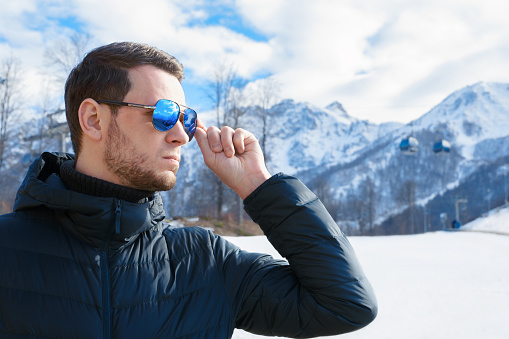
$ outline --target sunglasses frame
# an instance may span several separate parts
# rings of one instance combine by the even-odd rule
[[[138,108],[147,109],[155,111],[158,103],[162,101],[169,102],[174,104],[178,107],[179,111],[179,115],[176,120],[174,124],[164,131],[159,128],[157,128],[154,122],[154,116],[152,120],[153,125],[155,129],[163,132],[167,131],[174,127],[176,123],[180,120],[180,116],[183,115],[185,121],[185,119],[187,114],[189,114],[185,112],[188,110],[193,111],[197,119],[197,112],[190,108],[184,105],[179,104],[173,100],[167,99],[159,99],[155,106],[149,105],[145,105],[133,103],[109,100],[96,100],[97,103],[102,104],[107,104],[123,106],[130,107]],[[193,139],[195,128],[192,132],[190,128],[186,128],[184,123],[184,128],[186,133],[189,137],[189,141]],[[186,108],[183,112],[182,108]]]

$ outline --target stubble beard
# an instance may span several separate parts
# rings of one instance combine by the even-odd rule
[[[111,172],[117,176],[121,183],[121,185],[136,189],[154,192],[159,191],[166,191],[171,189],[175,186],[177,170],[172,171],[174,175],[159,175],[153,170],[147,167],[149,156],[138,151],[129,138],[124,135],[120,130],[116,121],[116,117],[112,117],[106,142],[106,150],[104,156],[104,160],[107,167]]]

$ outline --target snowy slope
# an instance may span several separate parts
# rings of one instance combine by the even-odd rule
[[[476,232],[435,232],[420,235],[380,237],[349,237],[350,241],[354,247],[361,263],[377,294],[379,305],[379,313],[377,319],[367,327],[356,332],[331,338],[356,339],[388,338],[431,339],[449,339],[453,338],[472,339],[486,338],[495,339],[509,338],[509,328],[506,323],[509,312],[509,236]],[[473,222],[464,228],[483,229],[509,230],[509,209],[504,209],[498,213]],[[265,237],[242,237],[227,239],[247,250],[278,255]],[[233,338],[238,339],[265,338],[236,329]]]
[[[331,165],[326,169],[319,167],[314,170],[316,174],[327,178],[332,196],[339,200],[339,205],[346,205],[355,198],[370,205],[369,198],[366,193],[369,181],[374,184],[376,197],[372,199],[376,225],[408,208],[408,200],[403,199],[405,189],[404,185],[410,182],[414,188],[416,205],[422,206],[437,196],[457,187],[483,166],[509,155],[509,84],[479,83],[456,91],[422,117],[405,126],[387,131],[350,156],[343,156],[350,162]],[[419,151],[411,156],[402,155],[398,146],[402,139],[411,135],[419,139]],[[446,156],[437,156],[432,152],[433,144],[444,137],[452,143],[452,151]],[[356,211],[354,206],[334,217],[338,220],[348,221],[355,220],[362,212]],[[297,173],[313,188],[317,186],[311,179],[313,171]],[[501,193],[501,185],[488,186],[490,182],[486,179],[484,184],[498,197]],[[479,196],[466,197],[472,203],[479,200]],[[496,170],[496,177],[501,175]]]
[[[481,217],[465,225],[460,228],[461,231],[471,231],[493,233],[505,235],[509,235],[509,207],[503,207],[498,209],[490,211],[487,215]]]
[[[495,139],[507,136],[509,133],[509,113],[509,85],[498,83],[480,83],[466,87],[453,93],[437,106],[428,113],[416,121],[414,125],[418,128],[438,129],[442,125],[454,133],[454,143],[462,149],[462,154],[468,161],[474,157],[475,146],[480,142],[489,139]]]

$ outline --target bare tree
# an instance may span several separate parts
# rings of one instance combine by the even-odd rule
[[[225,102],[225,106],[224,111],[226,116],[225,121],[226,124],[234,129],[240,127],[240,119],[246,112],[245,106],[244,89],[246,81],[236,76],[235,76],[232,87],[230,90]]]
[[[349,194],[349,198],[346,202],[346,208],[348,209],[348,213],[347,220],[353,220],[357,223],[358,227],[358,235],[364,235],[368,228],[367,227],[365,208],[365,201],[361,198],[354,194]]]
[[[361,184],[362,196],[364,197],[366,213],[366,223],[369,229],[373,229],[376,217],[376,203],[377,199],[376,195],[375,186],[371,178],[369,177]]]
[[[52,73],[56,81],[63,83],[72,69],[79,63],[87,51],[91,40],[91,36],[83,33],[75,32],[74,34],[67,38],[56,40],[47,47],[44,53],[45,64]]]
[[[413,180],[409,180],[402,183],[397,193],[397,200],[402,204],[407,206],[408,216],[408,225],[401,225],[402,228],[401,233],[404,234],[411,234],[415,233],[415,226],[414,217],[416,209],[415,207],[416,201],[416,185]]]
[[[333,218],[336,219],[338,218],[340,208],[340,204],[334,196],[333,191],[331,187],[329,179],[323,175],[319,175],[314,183],[313,188],[314,192],[321,201]]]
[[[266,164],[270,157],[267,149],[268,139],[270,135],[270,119],[271,121],[270,108],[272,107],[278,102],[279,98],[280,84],[271,76],[259,81],[256,98],[258,99],[257,110],[258,115],[262,123],[262,129],[260,139],[260,145],[262,149]]]
[[[10,57],[3,61],[0,73],[0,173],[3,167],[9,129],[9,123],[13,116],[20,106],[18,98],[20,91],[20,85],[19,81],[20,71],[20,60]]]
[[[243,89],[246,83],[238,75],[233,65],[223,62],[216,65],[213,71],[213,76],[207,87],[207,95],[212,102],[216,113],[216,122],[218,129],[228,125],[234,129],[238,127],[240,117],[245,113],[243,106]],[[216,215],[218,219],[222,219],[224,202],[225,196],[224,192],[226,188],[219,178],[215,178],[216,194]]]
[[[21,99],[22,89],[20,80],[21,78],[21,64],[19,60],[11,56],[3,60],[0,66],[0,214],[10,212],[14,203],[14,196],[20,181],[18,177],[20,173],[24,173],[23,160],[22,147],[15,147],[19,142],[21,129],[16,128],[12,128],[12,123],[17,116],[21,106]]]
[[[46,71],[50,73],[46,79],[52,82],[56,82],[62,85],[71,71],[81,60],[87,51],[91,40],[91,36],[83,33],[76,32],[67,38],[62,38],[51,43],[46,49],[44,53],[44,62],[46,66]],[[60,140],[60,144],[59,148],[64,153],[67,149],[67,142],[70,133],[66,124],[55,120],[54,118],[63,113],[63,109],[58,109],[59,103],[52,103],[50,92],[50,86],[47,82],[43,95],[43,101],[39,108],[43,116],[39,122],[39,130],[37,135],[31,135],[28,140],[36,143],[40,148],[47,143],[52,143],[57,136]]]
[[[52,95],[52,87],[48,78],[45,78],[40,86],[40,100],[35,108],[40,118],[33,122],[33,123],[25,138],[25,140],[29,142],[29,148],[34,156],[39,154],[49,147],[57,146],[52,144],[50,138],[48,138],[48,130],[53,126],[53,116],[59,113],[64,114],[63,110],[58,110],[58,105],[55,101]]]
[[[216,126],[221,129],[224,126],[228,125],[228,112],[226,111],[227,101],[234,84],[234,80],[236,76],[236,72],[233,66],[224,62],[216,64],[214,68],[212,80],[207,83],[207,95],[213,104],[216,114]]]

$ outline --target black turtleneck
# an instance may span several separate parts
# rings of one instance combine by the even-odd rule
[[[75,170],[75,162],[71,160],[63,163],[60,168],[60,175],[64,183],[68,189],[84,194],[100,197],[111,197],[135,203],[141,202],[145,199],[154,195],[154,192],[135,189],[119,185],[86,175]]]

